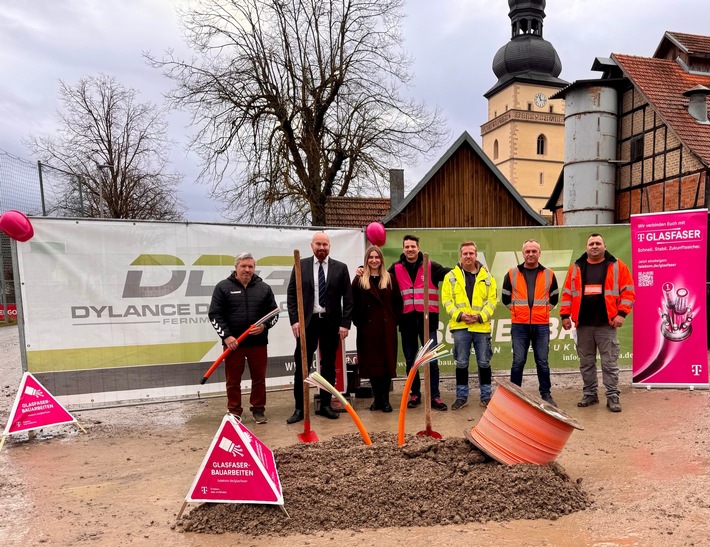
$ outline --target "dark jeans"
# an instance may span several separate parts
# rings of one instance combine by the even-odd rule
[[[548,362],[550,330],[548,324],[533,325],[512,323],[511,328],[513,355],[510,381],[521,387],[523,378],[523,371],[527,358],[528,348],[532,346],[539,384],[539,391],[541,395],[550,395],[551,387],[550,371]]]
[[[335,368],[335,358],[340,340],[339,329],[340,325],[326,317],[319,317],[314,314],[306,328],[306,338],[307,370],[310,371],[310,365],[313,361],[313,356],[317,348],[320,350],[320,373],[331,385],[335,384],[336,373]],[[296,366],[294,373],[294,390],[295,408],[303,411],[303,382],[301,352],[300,337],[297,341],[294,359]],[[321,407],[330,405],[332,397],[331,392],[320,389],[320,401]]]
[[[424,344],[423,335],[423,329],[406,328],[401,330],[402,349],[406,363],[406,371],[408,375],[413,365],[420,346]],[[434,360],[429,363],[430,371],[430,377],[431,399],[440,398],[439,383],[439,369],[437,360]],[[418,370],[417,372],[411,388],[411,394],[421,398],[421,382]],[[434,345],[436,345],[437,339],[437,329],[430,328],[430,339],[434,341]]]
[[[240,346],[229,353],[225,359],[225,366],[227,401],[228,410],[241,416],[243,410],[241,402],[241,381],[245,368],[245,361],[247,362],[252,383],[250,397],[250,411],[264,412],[266,400],[266,388],[267,346],[260,346],[246,347]]]
[[[466,329],[452,330],[454,341],[453,357],[456,365],[456,399],[467,400],[469,395],[469,365],[472,346],[475,352],[477,365],[481,401],[490,401],[492,394],[492,388],[491,384],[492,378],[490,363],[492,354],[490,333],[473,332]]]

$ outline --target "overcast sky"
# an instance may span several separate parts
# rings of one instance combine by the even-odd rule
[[[143,51],[159,54],[170,48],[186,53],[174,8],[184,0],[0,0],[0,150],[36,162],[21,141],[31,133],[37,136],[53,133],[56,119],[58,79],[74,85],[79,78],[101,72],[115,76],[123,85],[140,90],[142,99],[160,103],[171,82],[144,62]],[[507,0],[407,0],[404,26],[405,46],[415,58],[413,87],[407,92],[441,109],[447,118],[452,140],[442,145],[441,153],[465,130],[480,144],[480,125],[486,121],[486,101],[482,95],[497,82],[490,65],[497,50],[511,39]],[[568,81],[599,76],[589,70],[595,57],[618,53],[651,57],[666,30],[696,34],[710,34],[705,0],[547,0],[543,37],[554,45],[564,66],[560,77]],[[207,186],[194,184],[198,159],[184,148],[191,132],[186,115],[177,114],[170,116],[170,135],[179,143],[171,156],[175,169],[186,175],[180,196],[189,207],[188,221],[222,221],[218,204],[207,198]],[[412,188],[437,160],[438,156],[414,166],[404,166],[407,190]]]

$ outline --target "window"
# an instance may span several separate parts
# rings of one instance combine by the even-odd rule
[[[499,141],[495,140],[493,146],[493,159],[496,160],[498,159],[499,153],[499,147],[498,142]]]
[[[527,109],[528,111],[532,111],[532,103],[527,103]]]
[[[537,154],[540,155],[545,155],[546,151],[546,139],[544,135],[540,134],[537,139]]]
[[[551,104],[549,107],[549,112],[552,113],[554,112],[554,108]]]
[[[643,159],[644,151],[644,144],[643,135],[632,137],[630,144],[630,162],[634,162],[639,161]]]
[[[544,174],[545,173],[541,172],[539,174],[539,185],[542,186],[544,185]]]

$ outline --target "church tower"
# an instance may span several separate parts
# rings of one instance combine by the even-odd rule
[[[564,163],[564,100],[549,100],[550,95],[569,84],[558,77],[562,68],[560,58],[551,43],[543,39],[543,21],[545,15],[546,0],[509,0],[512,35],[511,40],[497,51],[491,66],[499,81],[484,95],[488,100],[488,121],[481,127],[482,149],[535,211],[541,214],[559,176]]]

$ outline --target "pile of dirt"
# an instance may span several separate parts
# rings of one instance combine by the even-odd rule
[[[286,447],[274,451],[289,519],[277,506],[203,503],[181,519],[176,526],[185,531],[209,533],[237,532],[254,535],[285,535],[318,531],[406,526],[425,526],[522,519],[554,519],[589,507],[590,499],[578,483],[572,481],[561,466],[555,463],[546,466],[530,465],[506,466],[492,460],[463,438],[454,438],[438,441],[428,437],[407,436],[404,447],[398,447],[396,434],[378,433],[371,436],[373,444],[366,447],[358,434],[337,436],[330,441]]]

